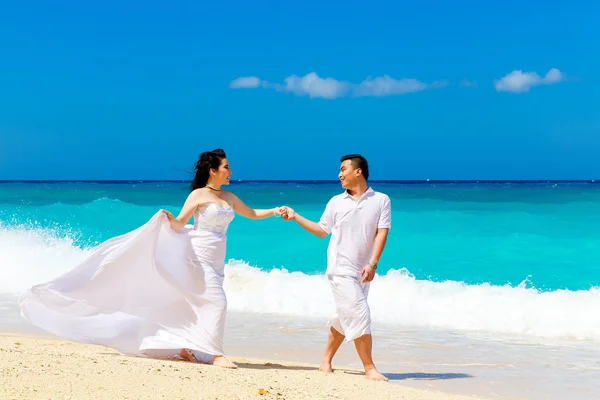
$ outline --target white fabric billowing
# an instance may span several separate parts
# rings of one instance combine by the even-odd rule
[[[172,229],[165,214],[160,210],[144,225],[126,234],[110,239],[96,247],[88,257],[72,270],[49,282],[35,286],[21,294],[19,301],[22,315],[33,324],[57,336],[78,342],[104,345],[128,354],[167,357],[177,356],[182,348],[190,348],[201,361],[211,361],[214,355],[223,355],[223,336],[227,302],[223,287],[227,228],[234,216],[233,208],[211,203],[200,208],[196,213],[193,227],[188,225],[178,233]]]
[[[353,276],[327,275],[331,287],[336,308],[337,315],[330,320],[330,324],[335,330],[344,335],[347,342],[352,341],[366,334],[371,334],[371,322],[370,309],[367,300],[370,284],[370,282],[362,282],[360,279]]]

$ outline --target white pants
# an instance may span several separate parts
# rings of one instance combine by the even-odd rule
[[[328,275],[329,282],[331,287],[336,308],[337,315],[330,320],[330,326],[340,333],[344,335],[347,342],[352,341],[366,334],[371,334],[371,322],[370,309],[367,302],[370,282],[363,283],[359,277],[350,276]]]

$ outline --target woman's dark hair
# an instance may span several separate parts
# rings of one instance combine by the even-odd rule
[[[210,176],[210,169],[218,170],[222,160],[226,158],[225,152],[221,149],[216,149],[212,151],[202,153],[195,165],[195,174],[191,186],[192,191],[199,188],[205,187]]]

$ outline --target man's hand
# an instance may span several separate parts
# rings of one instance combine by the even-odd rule
[[[362,283],[366,283],[364,282],[370,282],[374,279],[375,275],[375,271],[372,266],[366,265],[363,269],[361,273],[361,277],[363,277]]]
[[[293,220],[295,217],[295,211],[291,208],[287,206],[284,206],[280,208],[281,216],[284,220]]]

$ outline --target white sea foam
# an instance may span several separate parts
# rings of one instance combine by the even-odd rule
[[[487,334],[517,334],[551,338],[567,338],[600,341],[600,289],[573,291],[562,290],[543,292],[521,285],[516,287],[485,284],[473,285],[453,281],[437,282],[415,279],[406,269],[389,271],[385,276],[378,276],[372,285],[369,299],[374,322],[398,329],[427,328],[483,332]],[[254,313],[265,313],[323,319],[323,324],[331,317],[334,307],[327,280],[323,275],[310,275],[278,269],[267,272],[240,261],[232,260],[227,265],[225,286],[230,310]],[[51,232],[44,230],[0,227],[0,294],[15,294],[35,284],[47,281],[69,270],[86,257],[89,251],[73,246],[73,240],[67,237],[58,238]]]

